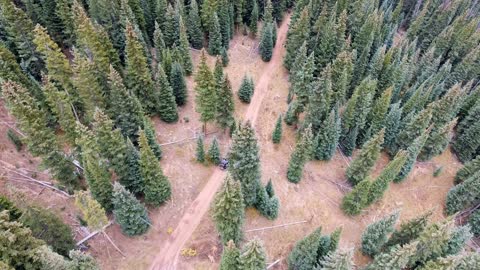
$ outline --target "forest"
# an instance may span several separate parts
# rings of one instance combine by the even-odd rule
[[[465,270],[480,269],[480,55],[480,2],[473,0],[0,0],[0,270],[186,269],[257,270],[270,269],[309,270]]]

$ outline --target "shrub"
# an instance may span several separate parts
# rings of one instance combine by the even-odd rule
[[[21,151],[23,147],[23,143],[22,141],[15,131],[11,129],[8,129],[7,134],[8,139],[13,143],[17,151]]]

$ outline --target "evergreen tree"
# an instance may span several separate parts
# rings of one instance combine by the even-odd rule
[[[211,162],[216,165],[217,165],[221,162],[220,161],[221,156],[219,147],[218,142],[216,138],[215,137],[208,151],[208,157],[210,161]]]
[[[155,59],[156,59],[158,63],[162,62],[162,53],[166,48],[166,46],[163,35],[160,25],[156,22],[155,23],[155,29],[153,33],[153,42],[155,49]]]
[[[370,204],[382,198],[384,194],[388,188],[390,183],[395,180],[395,178],[408,160],[408,152],[404,150],[400,150],[391,162],[384,168],[379,176],[375,179],[370,188],[369,198],[368,203]]]
[[[420,216],[407,221],[408,222],[403,222],[400,226],[399,230],[394,231],[387,243],[386,242],[385,247],[392,247],[398,245],[403,246],[415,240],[425,228],[427,226],[429,219],[432,214],[431,210]]]
[[[126,32],[126,47],[125,82],[126,86],[140,101],[146,113],[153,114],[157,113],[158,103],[158,96],[155,90],[154,82],[151,77],[151,74],[143,48],[135,31],[133,30],[133,26],[129,23],[127,23]]]
[[[318,228],[310,234],[304,238],[296,242],[295,246],[291,252],[288,257],[288,265],[289,269],[294,269],[303,270],[314,269],[314,268],[318,261],[317,258],[317,253],[319,249],[320,245],[321,232],[321,228]]]
[[[233,240],[229,240],[227,244],[224,246],[223,251],[221,258],[219,270],[238,270],[239,268],[239,261],[240,253],[239,249],[235,246],[235,244]]]
[[[167,11],[165,14],[165,21],[162,28],[166,47],[170,48],[177,44],[178,47],[179,35],[179,18],[180,14],[177,14],[177,11],[173,8],[171,4],[168,4]]]
[[[480,222],[480,211],[476,210],[469,216],[468,222],[471,228],[471,230],[475,237],[478,237],[480,234],[480,226],[479,228]]]
[[[284,60],[284,64],[287,69],[290,69],[298,52],[298,48],[300,48],[302,44],[306,41],[309,35],[309,16],[308,9],[306,6],[301,13],[300,18],[296,21],[292,21],[291,26],[288,31],[286,45],[286,54]]]
[[[106,215],[105,211],[100,204],[96,200],[92,198],[88,192],[84,191],[81,191],[75,194],[75,206],[79,209],[82,214],[84,220],[86,221],[87,225],[91,231],[97,231],[102,230],[108,223],[108,219]]]
[[[409,260],[417,251],[417,241],[412,243],[406,244],[402,246],[398,245],[394,246],[387,252],[382,253],[377,255],[372,263],[371,263],[365,268],[366,270],[387,269],[404,269],[408,264]]]
[[[431,107],[429,107],[423,110],[404,126],[398,135],[396,142],[396,147],[394,147],[393,152],[394,153],[400,149],[407,149],[413,140],[421,135],[428,126],[430,122],[431,116],[432,116]],[[408,118],[405,119],[408,120]]]
[[[277,144],[280,143],[282,135],[282,117],[280,114],[276,122],[274,130],[272,134],[272,139],[273,143]]]
[[[139,194],[143,192],[145,186],[140,168],[140,154],[136,147],[133,144],[129,138],[127,138],[126,161],[128,168],[128,172],[127,177],[121,178],[120,184],[121,184],[127,189],[131,192],[135,194]]]
[[[257,189],[257,201],[255,206],[259,211],[262,215],[271,220],[275,220],[278,216],[279,208],[280,207],[278,198],[274,196],[273,186],[272,185],[270,180],[265,188],[260,185]]]
[[[457,154],[460,160],[464,162],[468,162],[474,158],[480,147],[480,122],[478,121],[475,123],[466,130],[465,130],[463,134],[459,134],[454,144],[453,143],[453,148]]]
[[[262,59],[264,62],[268,62],[271,60],[273,52],[273,39],[272,28],[274,28],[274,26],[270,23],[265,23],[262,29],[259,47],[260,54]]]
[[[258,30],[257,27],[259,14],[258,5],[257,1],[253,1],[253,8],[250,15],[250,19],[249,28],[250,33],[254,38],[256,35]]]
[[[393,88],[390,87],[382,93],[382,95],[376,99],[370,112],[367,118],[367,128],[361,134],[361,144],[369,140],[371,136],[378,133],[381,129],[385,127],[385,123],[386,117],[390,104],[392,92]]]
[[[222,59],[222,63],[224,67],[228,66],[229,61],[228,52],[226,48],[224,46],[222,49],[221,55]]]
[[[144,185],[143,192],[145,196],[145,202],[154,206],[158,206],[160,205],[171,197],[171,187],[168,179],[163,173],[158,161],[149,145],[148,140],[146,136],[144,131],[140,130],[139,135],[140,158],[139,163],[140,167],[140,171],[143,181]]]
[[[240,182],[235,181],[228,173],[221,189],[217,194],[213,203],[213,216],[217,230],[219,233],[224,244],[231,240],[237,243],[242,239],[242,229],[244,221],[244,209],[245,207]]]
[[[354,55],[354,52],[343,51],[338,54],[336,58],[332,64],[332,88],[334,92],[332,100],[334,100],[340,104],[344,103],[348,96],[347,95],[350,88],[350,84],[353,70],[353,66],[352,59]]]
[[[476,172],[480,171],[480,155],[479,155],[474,159],[465,164],[462,168],[458,170],[455,176],[455,184],[458,184],[463,182],[467,179],[474,175]]]
[[[160,146],[157,141],[156,137],[156,133],[151,121],[148,117],[144,117],[144,123],[143,121],[144,131],[146,136],[148,140],[149,145],[157,159],[161,161],[162,155],[162,151]]]
[[[178,48],[180,56],[181,63],[185,72],[187,76],[191,75],[193,71],[193,65],[190,53],[187,32],[186,28],[182,19],[182,17],[180,17],[179,22],[180,31],[179,36],[179,44]]]
[[[238,96],[241,101],[245,103],[250,103],[252,97],[254,92],[254,85],[252,80],[249,76],[245,75],[242,80],[242,82],[238,91]]]
[[[196,158],[197,162],[204,163],[205,161],[205,153],[204,149],[203,136],[199,136],[197,140],[196,154]]]
[[[379,156],[381,150],[381,146],[384,141],[384,129],[383,129],[373,137],[365,144],[360,153],[353,161],[347,169],[346,174],[348,180],[352,185],[356,185],[368,176],[372,168],[376,162]]]
[[[367,178],[358,183],[353,189],[353,190],[344,197],[342,201],[341,208],[346,214],[351,216],[360,214],[361,210],[368,206],[370,191],[372,184],[371,178],[367,177]]]
[[[296,146],[291,156],[288,167],[287,174],[287,178],[290,182],[294,183],[298,183],[301,179],[303,174],[303,169],[305,164],[310,158],[312,150],[313,138],[311,127],[312,126],[308,126],[305,130],[299,142],[297,142]]]
[[[161,119],[166,122],[170,123],[178,121],[178,117],[177,106],[174,93],[172,88],[170,85],[166,75],[162,67],[159,65],[157,69],[156,79],[156,83],[158,88],[158,112]]]
[[[206,62],[206,57],[205,52],[203,49],[202,51],[199,64],[197,68],[197,72],[195,78],[196,85],[195,89],[196,93],[196,110],[200,115],[200,119],[204,124],[205,127],[207,123],[215,119],[216,107],[215,105],[216,99],[214,83],[212,74]]]
[[[122,232],[129,236],[140,235],[144,233],[148,230],[149,224],[150,222],[145,206],[139,202],[136,198],[121,185],[115,182],[114,187],[113,201],[114,207],[113,211],[116,222],[121,226]]]
[[[218,8],[217,12],[219,20],[221,36],[222,36],[222,45],[225,49],[229,47],[229,42],[233,35],[231,31],[231,27],[230,16],[229,12],[230,4],[228,0],[222,0],[218,2]]]
[[[352,260],[353,254],[353,250],[352,249],[348,250],[338,250],[332,253],[329,253],[320,264],[322,265],[322,267],[318,267],[314,269],[323,270],[349,270],[353,269],[353,264]]]
[[[240,124],[234,134],[228,157],[230,164],[235,164],[235,166],[229,166],[229,171],[233,179],[241,183],[244,201],[246,206],[253,206],[257,201],[257,189],[260,185],[259,183],[261,175],[260,172],[260,168],[259,151],[256,136],[250,122],[244,124]]]
[[[473,205],[478,198],[480,181],[478,181],[480,177],[480,172],[476,172],[476,173],[467,179],[462,183],[457,185],[450,189],[447,194],[446,203],[446,212],[449,216],[463,209],[465,209]]]
[[[203,46],[203,33],[201,29],[201,23],[197,2],[196,0],[191,0],[190,2],[190,6],[187,18],[187,28],[189,40],[192,47],[196,49],[201,49]]]
[[[69,263],[68,270],[82,270],[87,269],[96,270],[100,270],[100,268],[97,264],[94,258],[87,254],[77,250],[71,250],[69,254],[69,256],[71,260]]]
[[[339,116],[336,110],[332,110],[328,118],[322,124],[323,128],[319,131],[315,139],[314,148],[315,146],[314,153],[315,159],[320,160],[330,160],[333,156],[337,147],[340,134],[341,125]]]
[[[220,55],[222,51],[222,35],[220,31],[220,26],[218,17],[216,11],[213,16],[213,23],[209,31],[208,51],[210,55]]]
[[[407,148],[407,153],[408,153],[406,162],[405,162],[400,171],[398,175],[395,177],[394,182],[400,182],[404,180],[408,175],[411,171],[416,160],[418,155],[426,141],[430,132],[430,129],[428,129],[424,131],[422,135],[415,139],[411,145]]]
[[[383,146],[390,152],[394,152],[392,150],[395,146],[396,138],[398,134],[400,126],[402,114],[402,109],[399,102],[392,104],[388,113],[385,120],[385,137]]]
[[[133,96],[131,96],[126,88],[120,75],[111,65],[108,84],[110,88],[110,104],[108,112],[109,116],[114,120],[116,126],[120,128],[123,135],[135,141],[136,139],[138,127],[143,127],[143,119],[144,115],[143,110],[138,100]]]
[[[384,218],[377,222],[370,224],[363,233],[361,238],[362,248],[362,254],[368,255],[372,257],[377,254],[378,254],[387,241],[388,235],[394,231],[394,226],[397,221],[399,216],[399,212],[397,211],[392,214]]]
[[[233,98],[233,93],[232,89],[231,84],[227,75],[224,76],[221,84],[219,88],[217,88],[217,98],[216,103],[217,101],[216,121],[220,127],[224,130],[229,127],[235,122],[234,117],[234,110],[235,110]]]
[[[178,62],[174,62],[171,69],[170,76],[170,84],[173,90],[173,93],[175,97],[175,101],[178,106],[181,106],[185,104],[187,100],[187,88],[186,83],[183,72],[182,66]]]
[[[84,155],[84,173],[86,178],[93,198],[101,204],[103,208],[107,211],[112,211],[112,194],[113,188],[110,180],[111,176],[103,162],[93,155]]]
[[[314,134],[318,134],[320,131],[322,126],[328,117],[331,110],[332,93],[331,70],[329,65],[323,69],[319,78],[316,82],[312,83],[313,77],[313,55],[310,55],[307,61],[309,62],[309,68],[306,68],[302,71],[304,75],[299,74],[294,78],[297,82],[303,80],[302,85],[296,89],[301,89],[303,102],[304,103],[308,103],[304,122],[302,126],[307,126],[311,123]],[[312,85],[314,89],[310,89]],[[307,65],[303,66],[307,67]]]
[[[265,269],[267,263],[266,259],[266,253],[263,246],[262,242],[258,238],[254,238],[254,239],[248,242],[243,249],[241,255],[239,256],[239,260],[241,269],[248,269],[257,270]]]

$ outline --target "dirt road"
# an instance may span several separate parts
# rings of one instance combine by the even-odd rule
[[[177,263],[180,252],[199,224],[203,216],[208,210],[216,192],[221,185],[226,172],[217,169],[212,175],[203,189],[192,203],[169,238],[155,258],[150,268],[152,270],[173,270],[177,269]],[[273,56],[271,60],[264,70],[257,83],[252,100],[246,112],[244,120],[249,121],[254,125],[257,119],[260,108],[272,76],[273,71],[281,66],[283,61],[281,54],[286,37],[290,17],[287,17],[277,32],[277,42],[273,52]]]

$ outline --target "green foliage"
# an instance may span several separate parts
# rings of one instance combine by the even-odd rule
[[[14,205],[15,204],[6,197],[7,196],[0,195],[0,212],[5,211],[5,210],[8,211],[8,217],[10,221],[17,221],[22,215],[22,211]]]
[[[213,23],[209,31],[208,51],[210,55],[220,55],[222,51],[222,35],[220,31],[220,26],[218,17],[216,11],[213,16]]]
[[[257,26],[258,22],[259,13],[257,1],[254,1],[253,4],[253,8],[250,15],[250,19],[249,28],[250,33],[254,38],[256,35],[258,30]]]
[[[276,122],[274,130],[272,134],[272,139],[273,143],[277,144],[280,143],[282,136],[282,117],[280,114]]]
[[[474,107],[471,108],[467,116],[459,123],[457,131],[458,133],[456,140],[453,145],[453,148],[461,161],[466,162],[472,160],[476,156],[477,152],[480,147],[480,140],[478,140],[478,134],[480,134],[480,125],[478,119],[480,115],[480,102],[477,102]]]
[[[197,162],[204,163],[205,161],[205,153],[203,140],[203,136],[199,136],[197,139],[196,156],[196,158]]]
[[[469,242],[472,237],[472,233],[470,231],[470,226],[466,225],[467,226],[461,226],[455,227],[452,231],[450,238],[447,243],[445,247],[443,248],[443,252],[442,256],[455,255],[463,251],[464,247],[465,246],[467,242]]]
[[[190,6],[186,21],[187,21],[187,31],[190,43],[193,48],[197,49],[201,49],[203,46],[203,33],[201,30],[201,22],[199,14],[197,2],[196,0],[192,0],[190,3]]]
[[[229,240],[227,244],[224,246],[223,251],[221,258],[219,270],[238,270],[239,268],[239,261],[240,253],[239,249],[235,246],[235,244],[233,240]]]
[[[22,141],[15,131],[9,128],[7,131],[7,136],[8,138],[14,145],[17,151],[17,152],[21,151],[23,147],[23,143]]]
[[[446,203],[446,212],[449,216],[456,212],[471,206],[477,201],[480,193],[480,180],[479,182],[480,174],[480,170],[467,179],[462,183],[457,185],[450,189],[447,194]]]
[[[309,160],[312,153],[313,139],[312,131],[310,126],[305,129],[303,134],[300,140],[296,145],[290,159],[287,171],[287,178],[290,182],[294,183],[298,183],[301,179],[303,174],[303,170],[305,163]]]
[[[385,247],[392,247],[397,245],[402,246],[410,243],[416,239],[424,230],[428,224],[429,219],[433,212],[431,211],[426,212],[426,213],[402,223],[399,229],[394,231],[387,243],[386,242]]]
[[[170,76],[170,84],[172,88],[173,92],[173,94],[175,97],[175,101],[178,106],[180,106],[184,105],[187,101],[187,88],[186,83],[183,72],[182,66],[178,62],[174,62],[171,69]]]
[[[195,85],[196,97],[196,110],[200,115],[200,120],[205,124],[209,122],[214,120],[216,111],[216,95],[213,76],[206,62],[206,58],[205,51],[202,49],[200,60],[195,78],[196,86]]]
[[[470,216],[468,220],[472,233],[477,237],[480,235],[480,212],[479,210],[475,210]]]
[[[75,193],[75,206],[82,212],[83,218],[87,224],[90,230],[93,231],[101,230],[108,224],[108,220],[105,211],[97,201],[93,199],[89,193],[85,191],[82,191]]]
[[[418,242],[414,242],[412,243],[406,244],[402,246],[398,245],[393,246],[391,249],[384,253],[379,254],[375,256],[374,261],[367,266],[364,270],[389,269],[404,269],[408,264],[410,259],[417,251],[417,246]]]
[[[396,139],[399,131],[401,121],[402,113],[402,108],[400,107],[400,103],[395,103],[390,106],[390,110],[387,115],[385,121],[385,134],[384,145],[383,145],[389,152],[393,153],[393,149],[395,146]]]
[[[209,161],[216,165],[218,165],[220,162],[220,158],[221,156],[219,147],[218,142],[216,138],[215,137],[208,151],[208,157]]]
[[[56,252],[64,256],[67,256],[69,251],[75,247],[75,243],[73,237],[73,233],[70,227],[66,224],[54,213],[36,206],[34,207],[28,207],[24,212],[20,220],[23,224],[31,230],[33,237],[42,240]]]
[[[179,37],[179,44],[178,49],[180,56],[180,60],[186,75],[191,75],[193,71],[193,65],[190,53],[186,27],[185,26],[181,16],[180,15],[179,22],[179,26],[180,30]]]
[[[270,23],[265,23],[262,29],[259,47],[260,54],[262,59],[264,62],[268,62],[271,60],[273,52],[273,39],[272,28],[274,28],[274,25]]]
[[[382,95],[375,100],[372,109],[369,114],[367,118],[367,124],[365,130],[361,134],[361,144],[369,140],[371,136],[378,133],[381,129],[385,127],[385,120],[390,104],[392,92],[393,88],[390,87],[382,93]]]
[[[166,48],[166,45],[164,40],[162,31],[159,24],[156,21],[155,24],[155,29],[153,33],[153,42],[155,49],[155,54],[157,62],[160,63],[162,62],[162,56],[163,52]]]
[[[161,119],[166,122],[170,123],[178,121],[178,116],[176,100],[172,87],[170,85],[166,75],[162,67],[159,65],[157,69],[156,80],[156,86],[158,89],[158,113]]]
[[[408,175],[411,171],[416,160],[418,155],[423,147],[429,135],[430,131],[430,129],[428,129],[424,131],[422,135],[416,138],[413,142],[407,149],[408,155],[407,159],[399,173],[396,177],[395,176],[394,182],[400,182],[404,180]]]
[[[361,239],[361,246],[363,254],[368,255],[372,257],[379,253],[383,246],[387,243],[388,235],[394,231],[394,226],[397,221],[399,216],[399,212],[398,211],[382,219],[377,222],[370,224],[363,233]]]
[[[343,211],[347,214],[352,216],[360,213],[362,209],[368,206],[369,196],[371,192],[370,191],[372,183],[370,178],[366,178],[357,184],[352,191],[343,198],[341,207]]]
[[[353,250],[351,249],[349,250],[338,250],[334,252],[329,253],[320,263],[321,267],[318,266],[318,267],[314,269],[323,270],[349,270],[353,269]]]
[[[270,180],[265,188],[261,186],[257,187],[257,201],[255,206],[263,216],[267,217],[268,219],[272,220],[277,219],[280,205],[279,200],[274,194],[273,186]]]
[[[244,209],[245,207],[240,183],[232,178],[228,173],[220,191],[217,193],[213,203],[213,216],[217,230],[219,233],[223,243],[225,244],[232,239],[237,244],[242,238],[243,234],[242,229],[244,221]]]
[[[292,21],[291,25],[287,34],[286,49],[286,54],[284,60],[284,65],[287,69],[291,69],[292,65],[300,47],[306,41],[309,36],[309,14],[308,9],[306,6],[301,13],[300,17],[297,21]]]
[[[118,183],[114,183],[114,193],[113,197],[114,209],[113,213],[116,221],[120,226],[122,230],[122,232],[129,236],[140,235],[144,233],[148,230],[150,221],[146,210],[145,206],[138,201],[135,197],[122,186]]]
[[[67,270],[100,270],[100,268],[97,264],[94,258],[87,254],[77,250],[74,250],[70,251],[69,256],[71,260],[69,263]]]
[[[455,176],[455,184],[458,184],[463,182],[470,177],[480,170],[480,155],[479,155],[474,159],[465,164],[462,168],[458,170]]]
[[[377,160],[379,156],[381,150],[381,146],[384,141],[384,129],[382,129],[364,145],[360,153],[353,161],[347,169],[346,174],[348,180],[352,185],[356,185],[368,176],[370,172]]]
[[[162,151],[160,146],[158,143],[156,138],[157,138],[155,130],[151,121],[148,117],[144,117],[144,131],[146,136],[148,140],[149,145],[158,160],[161,160],[162,156]]]
[[[228,155],[229,163],[233,164],[228,167],[232,177],[235,181],[239,181],[241,184],[244,201],[246,206],[253,206],[257,201],[257,189],[260,185],[259,183],[261,176],[260,169],[259,150],[254,130],[249,122],[239,125],[234,134],[230,150]]]
[[[254,85],[253,81],[249,76],[245,75],[242,80],[242,82],[238,91],[238,96],[241,101],[245,103],[250,103],[252,97],[254,92]]]
[[[233,98],[233,94],[231,84],[229,79],[226,74],[223,78],[221,85],[217,89],[217,101],[216,99],[217,104],[216,121],[221,128],[225,129],[229,127],[235,123],[234,116],[234,112],[235,108]]]
[[[420,112],[409,121],[400,131],[396,140],[396,145],[393,149],[393,154],[400,149],[407,149],[414,140],[424,133],[425,130],[428,126],[430,122],[432,115],[432,110],[430,106]],[[405,119],[409,120],[407,116]]]
[[[112,194],[113,188],[111,182],[111,176],[105,163],[104,160],[99,159],[97,155],[90,154],[84,155],[83,161],[84,165],[84,174],[88,183],[92,197],[101,204],[103,208],[107,211],[112,211]]]
[[[330,160],[333,156],[337,147],[340,135],[341,124],[339,116],[337,110],[332,110],[329,115],[327,119],[325,119],[322,125],[323,129],[320,129],[315,139],[314,154],[315,159],[320,160]]]
[[[228,54],[228,50],[224,47],[223,46],[221,54],[222,62],[222,63],[224,67],[228,66],[229,60]]]
[[[291,252],[288,257],[288,265],[289,269],[302,270],[308,270],[313,269],[318,261],[317,258],[318,251],[320,247],[321,232],[321,228],[318,228],[310,234],[304,238],[296,242],[295,246]]]
[[[140,165],[139,162],[140,158],[140,154],[136,147],[133,144],[130,139],[127,138],[126,159],[126,163],[128,167],[128,172],[126,177],[120,179],[120,183],[127,189],[131,192],[135,194],[139,194],[143,192],[144,186],[145,185],[143,179],[140,169]]]
[[[240,256],[239,257],[239,261],[241,269],[249,269],[256,270],[265,269],[267,262],[266,253],[262,243],[258,238],[254,238],[254,239],[248,242],[244,247]]]
[[[168,179],[163,173],[158,161],[149,145],[148,140],[146,136],[144,131],[140,130],[139,135],[140,158],[139,163],[140,167],[140,171],[143,181],[144,185],[143,192],[146,203],[154,206],[158,206],[170,198],[171,194],[171,188],[170,183]]]

